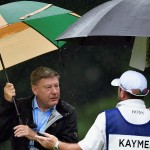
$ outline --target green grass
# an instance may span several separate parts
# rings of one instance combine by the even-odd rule
[[[96,101],[92,102],[92,101],[82,106],[78,109],[78,126],[79,138],[80,140],[83,139],[87,132],[90,128],[94,122],[99,113],[100,113],[105,110],[107,109],[111,109],[111,108],[115,107],[115,106],[117,103],[117,97],[115,96],[111,96],[113,97],[102,99],[100,99]]]

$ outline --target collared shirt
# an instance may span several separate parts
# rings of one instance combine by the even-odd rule
[[[47,110],[44,112],[40,109],[37,103],[36,97],[35,96],[32,104],[33,109],[32,114],[33,112],[33,117],[34,121],[37,126],[36,130],[41,133],[44,133],[46,124],[47,124],[48,120],[51,115],[52,111],[54,108],[51,108]]]
[[[44,112],[40,109],[37,103],[36,97],[35,96],[32,102],[32,106],[33,110],[32,109],[33,119],[34,121],[37,126],[35,129],[35,131],[37,131],[42,134],[44,133],[46,125],[52,113],[52,111],[55,107],[49,109]],[[32,150],[39,150],[34,147],[34,141],[30,141],[29,144],[29,149]]]
[[[96,119],[94,123],[90,129],[89,130],[84,139],[78,143],[82,150],[106,150],[106,132],[105,134],[106,128],[106,121],[105,112],[104,112],[100,114],[99,114]],[[143,124],[148,122],[149,120],[150,122],[150,110],[146,108],[145,104],[143,100],[135,99],[130,99],[128,100],[122,101],[117,104],[116,106],[120,111],[123,117],[129,122],[133,124]]]

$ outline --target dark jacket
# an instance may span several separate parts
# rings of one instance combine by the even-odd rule
[[[56,136],[60,141],[66,141],[64,142],[74,143],[78,142],[77,129],[77,121],[75,108],[73,107],[69,104],[63,101],[59,101],[54,112],[52,112],[51,118],[48,123],[47,126],[46,132]],[[18,121],[18,117],[16,114],[16,110],[14,106],[14,103],[6,102],[8,101],[4,100],[1,106],[0,107],[0,141],[3,141],[9,139],[7,138],[11,138],[12,150],[28,150],[28,146],[29,140],[26,138],[18,138],[14,137],[14,134],[13,127],[19,124]],[[35,128],[35,125],[33,121],[32,110],[32,101],[34,97],[34,96],[30,97],[17,100],[16,101],[20,115],[21,118],[24,125],[28,125],[31,128]],[[46,149],[42,147],[39,143],[35,142],[34,142],[35,147],[36,147],[40,150],[46,150]]]

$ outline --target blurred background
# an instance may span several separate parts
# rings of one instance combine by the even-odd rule
[[[70,103],[76,107],[78,119],[79,138],[82,139],[85,135],[88,130],[93,123],[99,113],[106,109],[110,109],[114,107],[118,101],[117,98],[117,88],[111,86],[111,81],[115,78],[120,77],[123,72],[127,70],[136,70],[135,68],[129,67],[129,63],[133,46],[134,37],[113,37],[109,38],[105,37],[100,37],[102,38],[93,39],[90,41],[77,43],[73,42],[69,42],[62,47],[58,50],[51,52],[47,53],[14,66],[6,69],[10,82],[12,82],[16,88],[17,98],[24,97],[28,96],[32,94],[30,86],[30,75],[32,71],[38,67],[43,66],[50,67],[54,69],[59,72],[61,77],[60,81],[61,91],[61,99]],[[89,10],[102,3],[106,2],[106,0],[77,0],[73,1],[69,0],[44,0],[38,2],[44,2],[53,4],[57,6],[65,8],[73,11],[80,15],[82,15]],[[0,71],[0,97],[4,96],[3,95],[3,88],[6,83],[6,79],[3,71]],[[147,78],[150,84],[150,67],[145,69],[143,73]],[[150,96],[147,96],[145,99],[147,107],[150,107]],[[12,2],[11,0],[1,0],[0,5]],[[11,57],[15,57],[15,53],[14,55]],[[142,72],[138,70],[136,71]]]

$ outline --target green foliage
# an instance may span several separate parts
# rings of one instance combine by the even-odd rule
[[[106,98],[106,97],[99,99],[96,101],[92,102],[92,101],[84,105],[80,106],[80,108],[78,110],[78,122],[79,136],[80,140],[83,139],[87,132],[90,128],[94,122],[99,113],[100,113],[105,110],[113,108],[117,103],[117,96],[111,96],[110,98]]]

